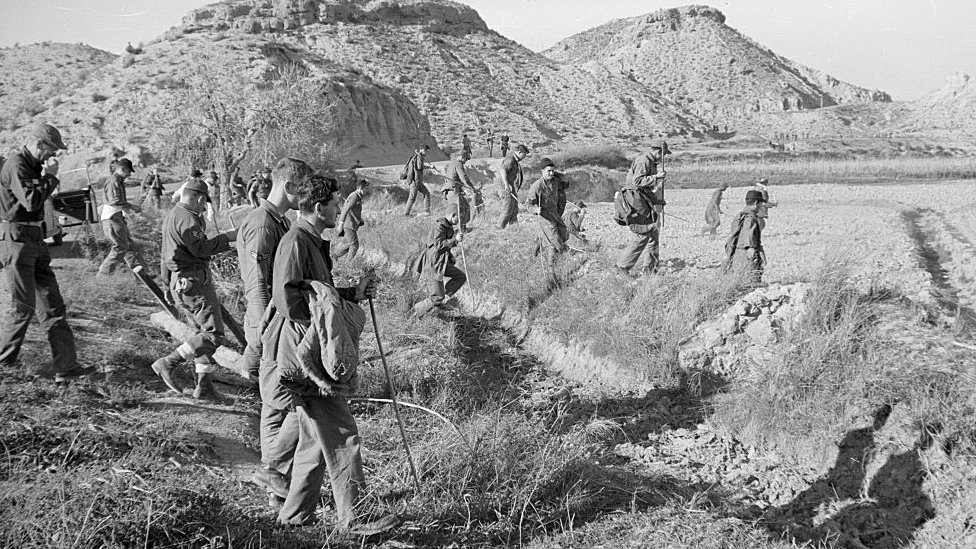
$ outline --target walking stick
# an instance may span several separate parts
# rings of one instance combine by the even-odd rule
[[[469,276],[464,249],[463,238],[459,243],[461,252],[462,262],[464,269],[465,276],[468,284],[471,285],[471,280]],[[461,215],[460,202],[461,198],[459,194],[458,198],[457,209],[458,210],[459,226],[461,223]],[[459,229],[462,233],[463,233],[463,230]]]
[[[391,398],[396,419],[406,452],[411,473],[418,493],[421,491],[421,486],[410,449],[403,422],[401,416],[395,389],[390,370],[387,363],[381,342],[375,310],[372,298],[368,298],[370,313],[371,317],[378,349],[381,359],[388,384]]]

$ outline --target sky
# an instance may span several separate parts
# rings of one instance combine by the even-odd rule
[[[976,1],[966,0],[700,0],[683,2],[663,0],[467,0],[492,29],[538,52],[562,39],[613,19],[639,15],[661,9],[694,3],[712,5],[725,13],[727,24],[777,53],[857,85],[889,92],[896,99],[911,101],[941,87],[948,75],[957,70],[976,76]],[[46,41],[82,42],[117,54],[129,42],[149,41],[179,23],[187,11],[213,2],[205,0],[0,0],[0,46]]]

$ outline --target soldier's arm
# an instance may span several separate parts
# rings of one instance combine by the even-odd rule
[[[511,162],[509,162],[509,158],[506,158],[503,162],[501,166],[501,180],[507,191],[514,193],[514,181],[510,181],[509,178],[508,172],[511,167]]]
[[[228,236],[224,234],[220,234],[213,238],[207,238],[202,228],[198,225],[187,223],[179,228],[180,240],[189,253],[195,257],[202,259],[206,259],[230,249],[230,242]]]
[[[278,312],[290,321],[299,323],[307,326],[309,324],[310,316],[306,295],[308,285],[302,265],[303,261],[298,243],[293,241],[285,248],[279,246],[273,262],[273,272],[272,299]]]
[[[540,186],[538,180],[530,187],[529,194],[525,202],[530,205],[536,206],[540,206]]]
[[[33,173],[22,160],[10,171],[10,189],[16,197],[18,203],[27,211],[34,212],[43,208],[44,203],[59,182],[57,178],[51,175],[44,175],[37,179],[32,178]]]
[[[346,218],[349,214],[350,210],[355,204],[355,198],[358,196],[355,192],[348,197],[347,197],[344,203],[338,219],[336,225],[337,227],[342,228]]]
[[[655,174],[650,173],[652,165],[650,161],[645,155],[637,159],[631,169],[633,174],[633,183],[638,187],[645,186],[652,187],[656,187],[659,177]]]
[[[257,268],[254,273],[257,290],[257,300],[263,310],[267,306],[271,298],[269,289],[273,278],[273,267],[275,252],[275,242],[273,237],[266,227],[261,227],[256,230],[250,230],[245,227],[241,227],[240,237],[249,256],[256,262]]]

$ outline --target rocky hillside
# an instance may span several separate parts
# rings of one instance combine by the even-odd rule
[[[9,130],[26,125],[36,115],[58,104],[67,91],[85,84],[94,73],[113,61],[117,56],[83,44],[45,43],[2,48],[0,54],[0,86],[0,130]]]
[[[42,104],[32,116],[21,115],[0,131],[0,144],[5,150],[21,144],[33,120],[49,122],[62,129],[72,150],[87,156],[105,156],[113,146],[130,151],[154,151],[167,116],[161,109],[172,108],[172,97],[184,89],[192,65],[203,59],[219,64],[214,73],[238,72],[249,77],[249,83],[240,92],[246,95],[248,87],[264,86],[285,67],[298,67],[323,86],[322,109],[329,108],[336,125],[331,136],[345,156],[376,164],[399,162],[404,155],[421,143],[433,143],[428,122],[409,99],[399,92],[372,81],[369,77],[303,49],[279,43],[271,36],[259,34],[184,33],[178,29],[148,45],[138,54],[126,54],[118,58],[102,51],[92,57],[110,61],[89,70],[84,80],[76,79],[63,87],[53,99]],[[27,54],[7,55],[3,67],[9,67]],[[254,159],[243,167],[249,169],[264,159]],[[434,159],[441,154],[435,150]]]
[[[976,80],[971,79],[969,75],[958,72],[949,76],[944,87],[911,104],[911,112],[903,121],[907,129],[927,131],[961,131],[971,134],[976,133]]]
[[[686,6],[613,21],[563,40],[544,52],[546,56],[564,63],[601,65],[609,72],[631,78],[722,129],[750,129],[762,125],[762,114],[812,110],[842,103],[871,101],[889,102],[890,98],[886,93],[857,87],[780,56],[750,39],[725,23],[725,17],[719,10],[704,6]]]
[[[476,134],[488,128],[509,133],[513,138],[531,145],[585,143],[595,140],[628,143],[661,132],[676,135],[700,135],[706,128],[700,120],[640,82],[598,64],[562,64],[535,53],[489,29],[477,13],[468,6],[444,0],[363,2],[343,0],[298,1],[230,0],[193,11],[186,16],[178,32],[206,36],[222,33],[274,34],[277,41],[334,60],[379,82],[402,91],[429,117],[434,135],[442,146],[458,149],[462,132]]]

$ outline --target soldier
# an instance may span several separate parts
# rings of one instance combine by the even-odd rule
[[[363,179],[358,182],[356,190],[349,195],[345,201],[337,224],[340,228],[338,236],[344,239],[343,243],[337,247],[333,257],[338,259],[348,254],[350,258],[355,257],[358,252],[360,244],[358,234],[358,230],[364,223],[362,215],[363,202],[368,193],[369,184],[367,180]]]
[[[221,188],[219,179],[216,172],[212,170],[208,172],[207,176],[204,180],[207,186],[212,201],[211,206],[212,206],[214,215],[218,215],[222,204],[221,199]]]
[[[757,180],[754,189],[762,195],[763,201],[758,205],[757,216],[762,229],[764,229],[768,215],[768,209],[777,205],[776,202],[771,201],[769,192],[768,191],[768,179],[762,177]]]
[[[215,290],[209,264],[211,257],[230,249],[230,243],[236,239],[236,231],[229,231],[212,238],[206,238],[202,216],[210,199],[206,185],[198,179],[192,179],[184,185],[179,203],[169,212],[162,225],[161,260],[169,279],[169,286],[176,303],[188,313],[196,331],[195,335],[168,355],[154,362],[152,368],[173,391],[182,392],[171,376],[172,368],[183,361],[194,359],[197,376],[193,397],[216,396],[209,374],[217,370],[211,356],[217,347],[218,340],[224,337],[220,303]]]
[[[595,249],[590,243],[585,235],[585,231],[583,224],[587,211],[585,203],[581,201],[578,201],[567,205],[562,217],[563,221],[567,228],[568,237],[567,246],[573,251],[578,252],[595,251]]]
[[[748,190],[745,199],[746,205],[733,222],[732,233],[725,245],[726,256],[725,269],[736,271],[746,271],[754,283],[760,283],[766,260],[761,238],[762,224],[758,212],[765,200],[761,192],[756,190]]]
[[[526,203],[534,207],[533,213],[538,215],[540,231],[539,244],[547,263],[550,267],[554,266],[557,256],[565,251],[568,235],[566,226],[563,222],[561,208],[565,209],[565,190],[553,162],[547,158],[542,158],[542,176],[531,186]]]
[[[493,157],[493,150],[495,139],[493,130],[489,128],[487,131],[486,139],[486,143],[489,149],[489,158]]]
[[[471,140],[465,132],[462,136],[462,153],[466,154],[469,159],[472,155]]]
[[[271,300],[274,258],[279,244],[291,226],[285,213],[298,207],[298,188],[313,175],[312,169],[303,161],[292,158],[281,158],[272,172],[272,187],[267,199],[259,199],[259,206],[247,214],[238,231],[237,250],[246,304],[244,327],[247,344],[243,356],[243,367],[253,379],[258,380],[262,404],[259,427],[261,443],[262,466],[255,471],[254,480],[268,490],[271,501],[277,507],[287,495],[287,482],[284,476],[289,470],[297,442],[297,421],[289,412],[290,401],[280,399],[281,390],[267,366],[261,364],[261,326],[264,313]]]
[[[721,224],[721,214],[723,213],[721,207],[721,202],[724,192],[730,185],[724,184],[714,191],[704,213],[705,225],[702,229],[702,234],[709,234],[715,237],[718,228]]]
[[[413,309],[416,316],[423,316],[434,310],[443,307],[445,299],[452,297],[466,282],[466,274],[455,266],[455,258],[450,250],[463,241],[463,233],[456,229],[460,222],[457,212],[453,211],[435,221],[428,233],[425,248],[417,264],[417,270],[426,282],[428,297],[416,304]]]
[[[417,197],[418,193],[423,197],[424,211],[417,215],[429,215],[431,211],[430,208],[430,192],[424,184],[424,170],[431,167],[425,160],[426,152],[430,149],[429,145],[425,145],[417,149],[414,154],[408,162],[407,169],[407,183],[410,190],[405,211],[405,216],[410,216],[411,210]]]
[[[156,166],[152,166],[143,182],[143,192],[145,197],[157,212],[160,208],[160,203],[164,188],[161,177]]]
[[[329,473],[339,529],[355,535],[371,535],[394,529],[402,521],[395,515],[388,515],[369,522],[359,505],[366,487],[357,425],[346,399],[348,395],[328,387],[320,387],[315,394],[289,389],[298,426],[298,441],[287,496],[278,514],[278,523],[304,526],[314,522],[324,475]],[[336,227],[338,183],[333,179],[313,177],[298,188],[299,217],[279,244],[273,268],[272,308],[268,310],[270,321],[262,336],[263,348],[262,362],[273,365],[272,375],[280,376],[282,372],[303,369],[298,363],[298,347],[311,321],[309,282],[317,281],[334,288],[328,242],[319,237],[326,229]],[[335,288],[340,299],[357,302],[375,296],[376,282],[373,276],[366,276],[354,287]]]
[[[52,352],[56,383],[63,384],[76,377],[87,375],[96,371],[94,367],[83,367],[78,364],[74,337],[66,319],[66,310],[55,275],[51,267],[51,257],[44,239],[43,215],[45,202],[60,184],[57,178],[58,164],[53,158],[59,151],[67,149],[58,130],[49,124],[37,124],[31,130],[31,141],[7,160],[0,171],[0,262],[5,268],[12,305],[0,336],[0,366],[11,367],[15,365],[30,321],[36,313],[40,325],[46,332]]]
[[[633,234],[632,241],[620,256],[616,265],[619,272],[630,277],[630,270],[638,261],[644,251],[648,249],[648,257],[645,272],[649,274],[656,273],[659,260],[659,232],[658,219],[660,215],[657,207],[665,205],[659,195],[666,173],[660,165],[664,155],[672,154],[665,141],[657,139],[651,142],[650,151],[635,158],[628,173],[624,191],[631,191],[634,199],[640,201],[640,211],[646,212],[643,217],[636,219],[628,226]]]
[[[157,167],[154,165],[149,168],[141,184],[141,190],[143,198],[150,196],[150,192],[152,187],[155,180],[159,178],[157,171]]]
[[[125,215],[140,212],[141,208],[128,202],[126,194],[125,180],[133,173],[132,162],[125,157],[111,163],[112,176],[104,187],[104,195],[105,203],[102,208],[100,217],[104,234],[113,246],[101,264],[97,274],[103,276],[110,274],[114,271],[119,259],[123,259],[130,270],[145,264],[137,248],[132,242]]]
[[[231,183],[231,197],[230,202],[231,206],[237,206],[245,204],[248,200],[247,193],[247,185],[237,170],[235,170]]]
[[[518,209],[519,202],[517,196],[523,184],[523,174],[520,163],[528,154],[528,149],[522,144],[516,146],[515,151],[504,159],[499,172],[500,190],[500,196],[502,200],[502,211],[498,223],[498,228],[502,229],[517,221]]]
[[[258,207],[260,203],[260,199],[266,199],[269,195],[272,184],[272,169],[266,166],[259,172],[255,172],[252,176],[249,182],[247,191],[248,195],[248,199],[252,207]]]
[[[462,152],[448,166],[446,172],[447,180],[441,190],[443,196],[449,211],[460,212],[460,228],[463,233],[467,231],[467,224],[471,217],[470,204],[465,196],[465,187],[470,190],[477,203],[480,193],[471,182],[466,173],[465,164],[469,157]]]
[[[509,150],[509,143],[510,139],[507,133],[501,135],[501,141],[500,145],[501,155],[504,159],[507,155]]]

